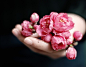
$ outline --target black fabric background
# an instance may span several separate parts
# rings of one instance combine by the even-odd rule
[[[6,0],[2,0],[0,3],[0,51],[1,55],[0,59],[2,67],[9,66],[14,67],[12,66],[16,66],[19,65],[17,66],[32,67],[85,67],[85,60],[86,62],[85,57],[86,56],[85,53],[86,53],[85,50],[85,45],[86,45],[85,41],[83,41],[79,42],[79,45],[75,47],[78,53],[78,55],[76,59],[76,60],[69,61],[71,60],[69,60],[65,57],[59,59],[53,60],[47,57],[33,52],[29,49],[23,44],[14,36],[13,36],[11,32],[12,28],[14,28],[15,25],[18,24],[22,23],[23,20],[29,20],[30,16],[33,12],[37,12],[39,15],[41,19],[44,15],[48,14],[53,11],[60,13],[58,12],[74,13],[79,15],[85,19],[86,19],[86,0],[11,0],[13,1]]]
[[[34,12],[37,12],[39,14],[40,18],[44,16],[44,15],[48,15],[50,12],[54,11],[59,13],[59,12],[74,13],[79,15],[86,19],[86,1],[84,0],[40,0],[42,1],[38,0],[11,0],[13,1],[6,0],[2,0],[0,3],[0,12],[1,10],[0,15],[0,30],[1,30],[0,34],[5,34],[10,33],[12,29],[16,24],[21,23],[22,23],[23,20],[29,20],[30,15]]]

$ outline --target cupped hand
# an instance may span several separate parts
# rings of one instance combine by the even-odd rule
[[[53,59],[55,59],[63,57],[66,55],[66,49],[56,51],[52,49],[51,45],[49,43],[45,42],[42,40],[38,39],[38,37],[39,37],[37,33],[35,33],[28,37],[23,37],[21,34],[22,26],[19,24],[17,24],[13,30],[12,28],[12,32],[19,40],[20,41],[30,49],[34,52],[44,55],[45,55]]]

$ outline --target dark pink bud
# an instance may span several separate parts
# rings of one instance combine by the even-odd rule
[[[33,13],[30,18],[30,21],[34,23],[39,21],[39,15],[37,13]]]
[[[74,37],[76,41],[80,41],[82,39],[83,35],[81,32],[77,31],[76,30],[73,34],[73,38]]]
[[[72,60],[76,58],[77,54],[77,52],[75,48],[73,47],[69,47],[66,51],[66,57],[70,60]]]

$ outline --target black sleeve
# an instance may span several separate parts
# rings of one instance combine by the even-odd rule
[[[73,13],[78,15],[85,19],[86,22],[86,0],[73,0],[69,3],[70,5],[67,11],[69,13]],[[84,35],[82,40],[80,41],[86,40],[85,36],[86,38],[86,32],[85,35]]]
[[[70,7],[69,7],[67,12],[70,13],[74,13],[81,16],[82,17],[86,20],[86,0],[73,0],[69,3],[71,4]]]

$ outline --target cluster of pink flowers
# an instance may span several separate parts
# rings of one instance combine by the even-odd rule
[[[36,31],[43,41],[47,42],[51,44],[53,49],[57,51],[62,49],[66,49],[67,45],[69,46],[69,45],[73,43],[74,42],[70,39],[71,33],[68,31],[71,30],[74,26],[74,24],[71,17],[68,17],[67,13],[62,13],[52,12],[48,15],[42,16],[44,17],[39,20],[39,16],[37,13],[33,13],[30,18],[30,21],[32,22],[26,21],[28,20],[23,21],[22,25],[21,23],[22,27],[22,32],[21,32],[23,36],[27,36],[25,37],[32,35],[33,32]],[[71,60],[71,59],[75,59],[76,57],[77,52],[75,48],[73,47],[69,47],[66,52],[66,57]],[[73,35],[73,37],[74,37],[76,41],[80,41],[82,39],[82,35],[79,31],[75,31]],[[40,25],[37,25],[37,22],[39,21]]]
[[[21,34],[26,37],[32,35],[33,33],[36,30],[34,29],[34,25],[39,21],[39,15],[37,13],[33,13],[30,18],[30,21],[24,20],[21,24],[22,28]],[[31,22],[30,22],[31,21]]]
[[[47,42],[51,42],[52,47],[54,50],[65,49],[67,45],[67,43],[67,42],[68,42],[69,45],[70,44],[73,42],[69,42],[68,41],[69,41],[71,40],[68,40],[71,35],[69,31],[71,29],[74,27],[74,23],[73,23],[71,18],[69,17],[68,17],[67,13],[59,13],[59,14],[55,12],[51,12],[50,15],[46,15],[42,17],[44,18],[41,18],[39,22],[41,24],[39,25],[35,25],[36,32],[39,34],[40,37],[41,35],[42,39],[43,40]]]

